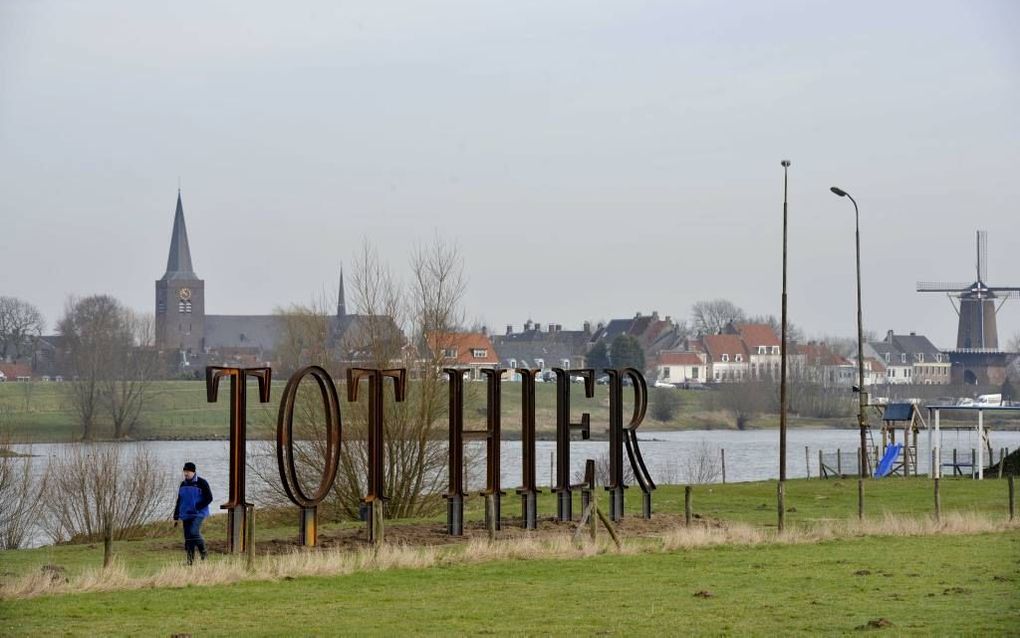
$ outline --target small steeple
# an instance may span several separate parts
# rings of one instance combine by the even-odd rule
[[[168,257],[166,272],[163,277],[164,280],[171,279],[199,279],[193,270],[180,190],[179,188],[170,247]]]
[[[339,288],[337,306],[337,312],[336,310],[337,317],[345,317],[347,314],[345,300],[345,290],[343,272],[343,268],[341,265],[339,281]]]

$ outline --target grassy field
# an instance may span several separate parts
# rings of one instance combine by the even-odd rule
[[[228,402],[225,397],[216,403],[207,403],[204,382],[194,381],[166,381],[153,384],[153,397],[134,436],[138,439],[197,439],[226,438],[228,434]],[[77,421],[70,401],[66,394],[67,384],[50,382],[0,383],[0,426],[10,432],[15,442],[59,442],[71,440],[78,434]],[[674,392],[682,398],[681,406],[671,421],[657,421],[648,416],[643,427],[651,429],[733,428],[732,418],[724,412],[708,409],[708,392],[650,388],[651,393]],[[248,412],[253,436],[271,436],[285,382],[273,382],[270,403],[264,404],[249,400]],[[580,386],[574,386],[572,404],[575,413],[591,412],[593,432],[600,433],[607,427],[608,394],[606,386],[596,386],[596,397],[586,400]],[[555,386],[551,383],[543,383],[536,386],[538,429],[550,433],[555,427]],[[519,389],[517,384],[505,383],[503,387],[503,431],[512,436],[519,431],[520,413]],[[465,414],[466,420],[481,423],[485,415],[484,385],[472,383],[469,387]],[[778,419],[773,415],[764,415],[754,421],[756,427],[774,427]],[[792,425],[821,425],[818,420],[791,419]],[[109,436],[112,430],[100,424],[99,434]],[[823,425],[848,425],[839,420]]]
[[[1020,625],[1019,569],[1020,535],[1013,533],[912,538],[874,537],[805,545],[753,547],[732,546],[642,555],[600,555],[578,560],[517,560],[426,569],[405,569],[209,587],[88,594],[1,602],[2,632],[9,635],[167,635],[184,632],[200,635],[337,635],[584,634],[642,635],[659,634],[852,634],[872,623],[888,625],[893,634],[1009,635]]]
[[[150,538],[115,543],[118,570],[126,576],[156,578],[155,584],[116,591],[0,599],[0,634],[145,635],[184,632],[196,635],[361,634],[573,634],[730,633],[769,635],[796,633],[852,634],[870,622],[887,623],[896,634],[1011,634],[1020,623],[1020,526],[1004,528],[1007,506],[1005,481],[944,480],[943,509],[945,516],[999,521],[997,531],[963,528],[940,533],[931,521],[931,482],[921,478],[867,482],[867,516],[876,529],[810,538],[813,530],[842,525],[856,512],[856,481],[790,481],[787,488],[791,540],[779,543],[768,529],[774,524],[774,482],[704,486],[695,488],[694,507],[702,533],[737,533],[719,546],[697,537],[684,541],[682,525],[673,544],[649,536],[629,534],[624,523],[625,550],[575,551],[568,543],[553,552],[529,550],[465,559],[473,550],[485,555],[487,546],[469,544],[422,550],[428,560],[420,563],[401,549],[393,561],[362,553],[361,566],[308,576],[270,565],[291,555],[258,556],[262,576],[252,582],[232,557],[212,556],[211,564],[192,572],[180,566],[179,532],[165,523],[152,527]],[[102,561],[100,545],[63,545],[36,549],[0,552],[4,584],[54,565],[71,580],[88,577]],[[296,509],[260,513],[256,543],[296,536]],[[668,517],[682,511],[683,489],[666,485],[655,493],[655,512]],[[238,582],[194,586],[216,570],[240,574]],[[223,516],[214,516],[204,528],[212,542],[224,538]],[[441,515],[426,521],[392,521],[388,525],[442,526]],[[894,516],[922,523],[884,528],[882,521]],[[321,535],[329,536],[357,523],[322,525]],[[468,521],[481,520],[478,498],[470,500]],[[554,503],[547,493],[540,503],[540,514],[549,515]],[[628,494],[629,516],[635,515],[640,499]],[[515,499],[507,499],[506,512],[516,512]]]

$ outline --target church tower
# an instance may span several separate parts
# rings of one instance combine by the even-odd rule
[[[189,356],[201,354],[204,346],[204,281],[198,278],[193,269],[180,191],[177,201],[166,271],[162,277],[155,282],[156,301],[155,316],[157,345],[160,349],[184,351]]]

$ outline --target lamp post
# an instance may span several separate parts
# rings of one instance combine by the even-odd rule
[[[860,432],[860,448],[861,452],[860,465],[860,478],[868,477],[867,466],[868,456],[867,452],[866,431],[868,426],[866,408],[866,394],[864,388],[863,337],[863,328],[861,296],[861,271],[860,248],[859,211],[857,203],[849,193],[833,185],[829,190],[839,197],[848,197],[853,204],[855,211],[857,302],[858,354],[858,383],[859,405],[858,419]]]
[[[787,242],[787,206],[788,169],[791,164],[790,160],[782,160],[781,165],[784,170],[783,221],[782,291],[781,302],[781,368],[780,391],[780,450],[779,481],[777,494],[778,522],[778,531],[783,531],[785,527],[785,490],[786,468],[787,402]]]

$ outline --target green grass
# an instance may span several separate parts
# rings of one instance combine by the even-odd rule
[[[885,618],[895,634],[1009,634],[1020,625],[1020,535],[1013,533],[918,538],[872,537],[804,545],[730,546],[660,554],[606,555],[574,560],[517,560],[426,569],[407,569],[209,587],[55,596],[0,602],[0,632],[10,635],[167,635],[184,631],[196,635],[265,635],[552,634],[556,635],[745,634],[765,635],[812,634],[851,634],[869,621]]]
[[[775,500],[776,482],[763,482],[697,486],[693,493],[694,512],[699,516],[731,523],[740,522],[762,527],[774,527],[776,521]],[[790,526],[807,525],[828,520],[844,520],[856,515],[856,480],[816,480],[788,481],[787,489],[787,521]],[[0,551],[0,577],[7,578],[38,570],[46,564],[60,565],[73,575],[102,563],[101,544],[67,544],[23,550]],[[896,479],[866,481],[866,516],[877,519],[887,514],[920,516],[932,513],[931,482],[924,478]],[[1006,482],[993,480],[945,479],[941,482],[943,512],[978,513],[1004,520],[1008,512]],[[131,574],[153,574],[168,563],[180,559],[180,529],[173,529],[168,521],[150,527],[150,538],[115,542],[115,552]],[[296,538],[298,510],[295,506],[271,511],[257,507],[257,534],[260,541]],[[681,486],[661,486],[653,495],[654,512],[683,513],[684,492]],[[225,539],[225,516],[213,516],[204,524],[203,533],[208,540]],[[479,497],[467,499],[465,513],[466,521],[484,520],[483,502]],[[627,516],[640,515],[640,491],[631,487],[626,496]],[[540,495],[539,516],[550,516],[555,510],[553,495],[547,491]],[[519,515],[519,500],[511,492],[503,500],[504,516]],[[328,534],[341,526],[361,526],[356,522],[324,522],[320,524],[321,533]],[[431,518],[390,523],[399,524],[428,520],[437,523],[445,522],[445,510]],[[575,503],[575,516],[580,512],[579,501]],[[600,502],[606,507],[605,495]]]

